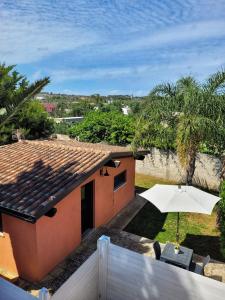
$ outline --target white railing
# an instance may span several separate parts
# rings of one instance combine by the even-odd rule
[[[205,300],[220,300],[224,299],[225,291],[225,284],[159,261],[112,244],[111,245],[109,237],[102,236],[98,241],[97,251],[88,259],[56,293],[51,300],[79,300],[83,299],[88,300],[133,300],[170,299],[172,300],[177,299],[188,300],[192,299]]]
[[[56,292],[52,297],[51,300],[89,300],[93,300],[98,299],[98,255],[96,250],[85,262]]]
[[[0,279],[0,300],[36,300],[38,299],[34,297],[20,288],[1,278]]]
[[[98,241],[97,249],[75,273],[62,285],[50,299],[53,300],[140,300],[153,300],[164,299],[173,300],[177,299],[188,300],[220,300],[224,299],[225,291],[225,284],[208,278],[156,260],[151,258],[109,243],[111,239],[103,235]],[[38,299],[47,300],[51,297],[43,288]],[[29,298],[21,297],[2,298],[0,293],[0,300],[4,299],[15,300],[33,300],[35,297]]]
[[[97,251],[92,255],[56,293],[51,300],[80,300],[82,299],[95,300],[99,299],[104,300],[133,300],[170,299],[172,300],[177,299],[188,300],[192,299],[205,300],[220,300],[224,299],[225,291],[225,284],[162,262],[112,244],[111,245],[109,237],[102,236],[98,241]]]

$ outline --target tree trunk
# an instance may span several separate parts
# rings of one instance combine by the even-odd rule
[[[188,163],[186,170],[186,185],[192,185],[192,182],[196,166],[196,152],[193,150],[191,150],[189,154],[189,158]]]

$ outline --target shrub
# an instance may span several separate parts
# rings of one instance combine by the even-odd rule
[[[120,145],[124,146],[131,143],[134,133],[134,121],[132,117],[123,115],[122,113],[116,112],[102,112],[96,111],[98,112],[90,112],[81,123],[75,125],[70,128],[70,136],[73,137],[79,138],[80,141],[98,143],[103,141],[113,145]]]

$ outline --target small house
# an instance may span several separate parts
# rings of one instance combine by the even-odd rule
[[[43,106],[46,112],[51,113],[53,113],[56,109],[56,104],[52,103],[43,103]]]
[[[78,246],[84,234],[95,228],[106,223],[133,199],[134,195],[135,159],[143,158],[140,152],[136,158],[129,148],[96,144],[81,143],[74,141],[23,141],[0,147],[0,270],[17,275],[32,282],[39,281]]]
[[[122,106],[122,111],[124,115],[129,115],[131,112],[131,110],[129,106],[124,106],[123,108]]]

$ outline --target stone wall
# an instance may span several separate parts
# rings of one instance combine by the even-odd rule
[[[184,183],[185,177],[185,173],[180,164],[177,156],[174,152],[170,151],[165,151],[153,148],[151,154],[147,155],[143,161],[136,160],[136,172],[138,173],[176,181],[180,183]],[[204,154],[198,154],[196,162],[196,167],[194,177],[193,184],[209,189],[213,190],[218,191],[219,186],[220,182],[220,176],[222,165],[220,159],[210,155]]]

